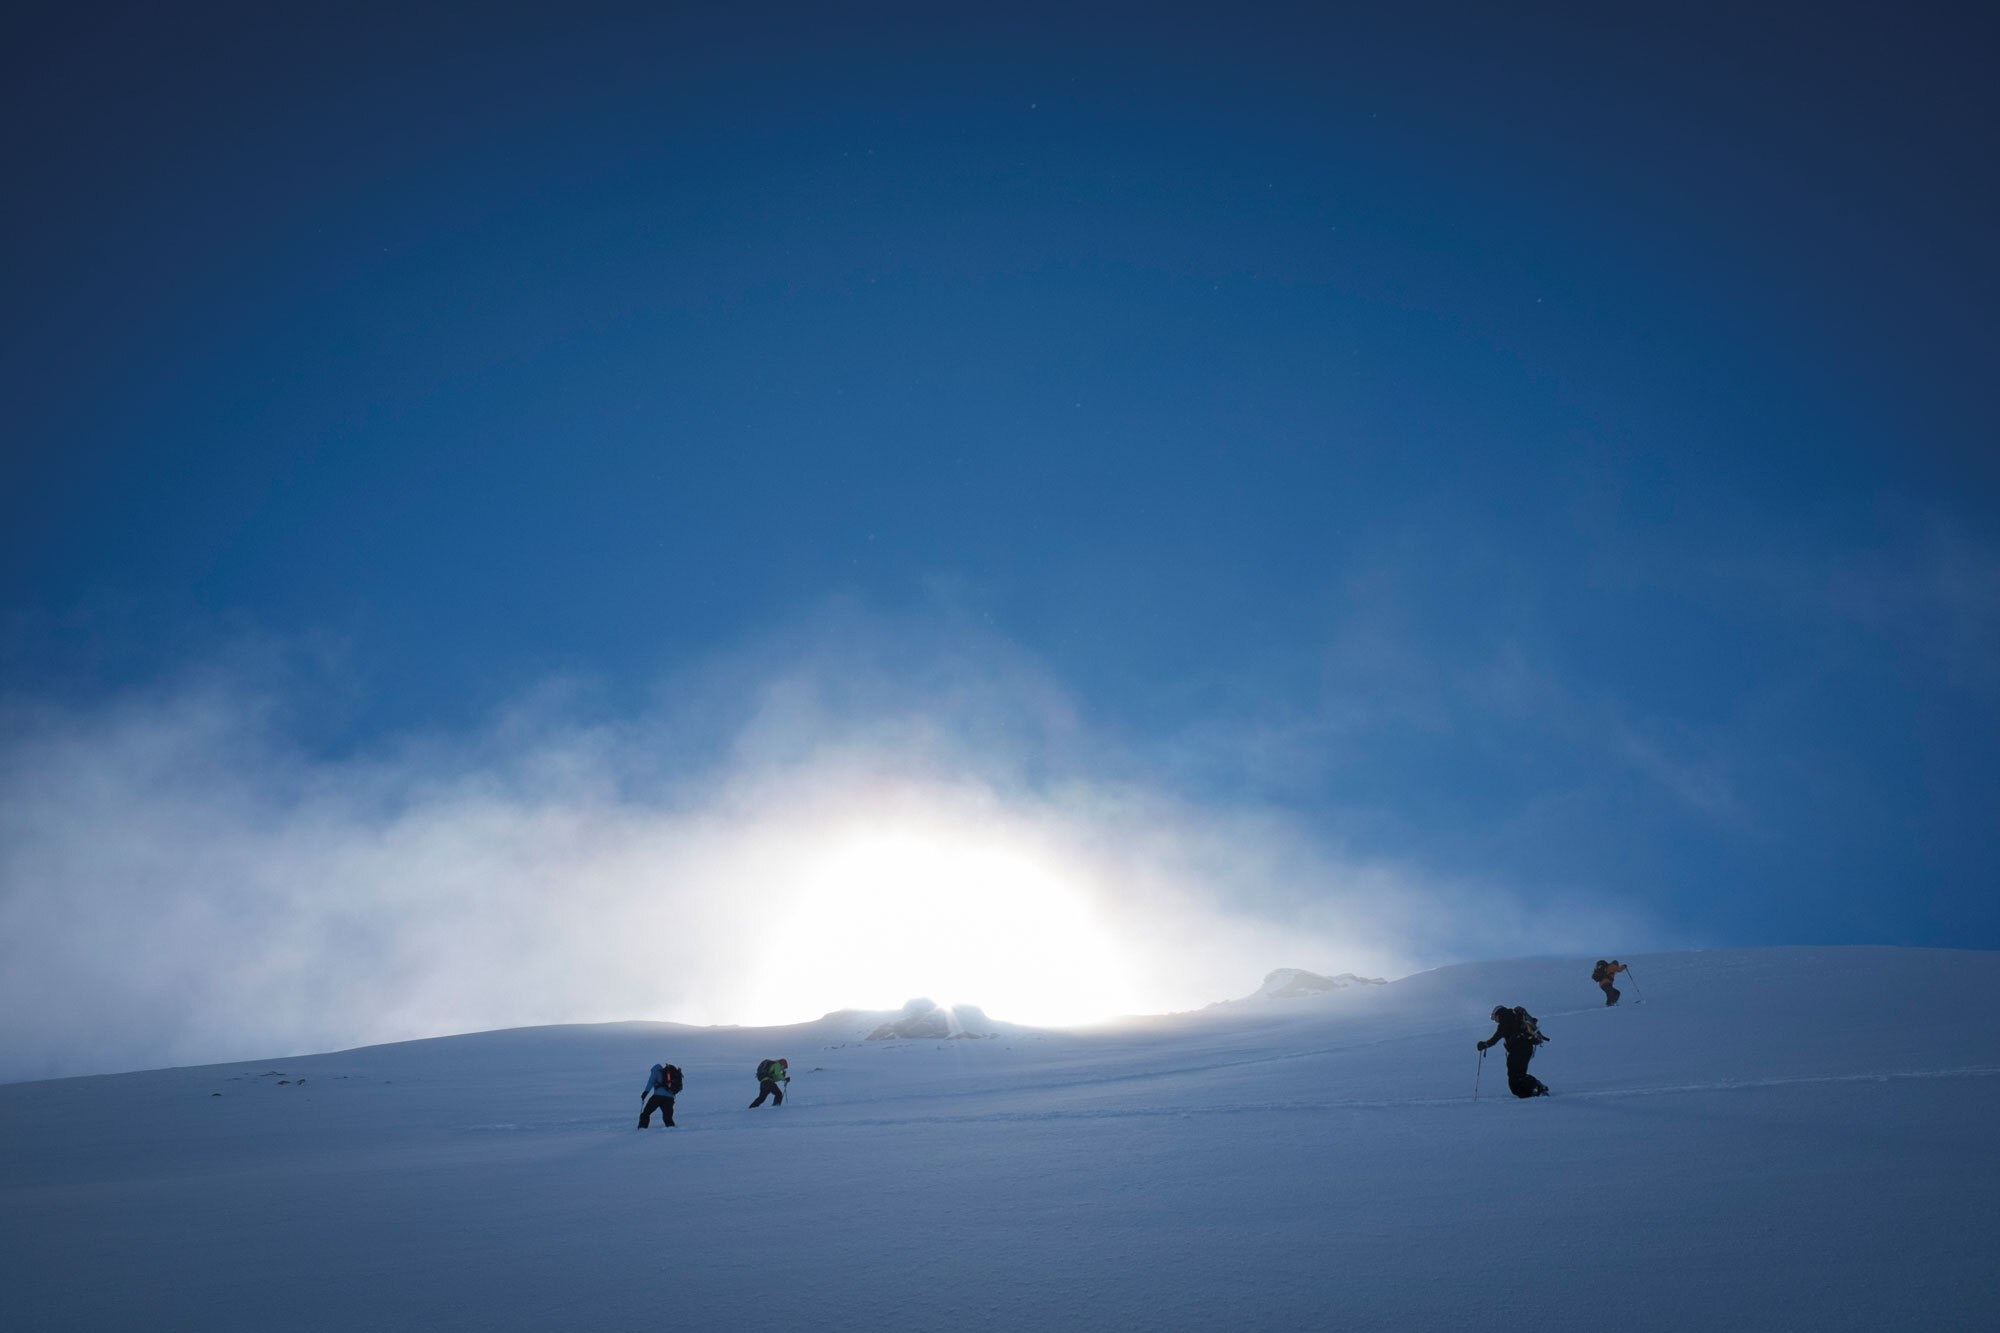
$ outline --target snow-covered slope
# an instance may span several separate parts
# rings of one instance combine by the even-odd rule
[[[1605,1011],[1583,960],[1469,964],[1381,984],[1064,1034],[1005,1028],[986,1040],[865,1040],[889,1015],[844,1014],[798,1027],[760,1031],[631,1024],[496,1032],[252,1064],[0,1086],[0,1327],[266,1329],[1033,1329],[1570,1328],[1667,1329],[1990,1328],[2000,1324],[2000,1165],[1992,1132],[2000,1102],[1999,955],[1934,951],[1789,949],[1638,956],[1624,1006]],[[1514,1102],[1495,1052],[1471,1101],[1486,1010],[1499,1001],[1529,1006],[1553,1038],[1534,1065],[1556,1097]],[[634,1130],[646,1067],[667,1058],[687,1070],[677,1130]],[[757,1058],[788,1056],[795,1095],[783,1109],[747,1110]]]

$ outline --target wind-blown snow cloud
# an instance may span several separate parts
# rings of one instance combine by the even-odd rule
[[[808,970],[778,956],[818,866],[859,832],[994,850],[1052,881],[1107,944],[1101,960],[1016,920],[1003,965],[1046,974],[1102,965],[1129,1011],[1177,1010],[1248,992],[1275,965],[1390,975],[1463,957],[1586,948],[1651,932],[1603,903],[1546,904],[1531,913],[1490,885],[1436,883],[1415,867],[1353,857],[1278,810],[1197,799],[1149,779],[1145,757],[1093,731],[1036,665],[999,641],[885,645],[864,634],[819,634],[806,645],[723,661],[662,687],[657,706],[618,721],[580,722],[550,697],[527,701],[474,736],[421,738],[349,758],[318,757],[288,740],[283,700],[241,678],[215,678],[82,710],[15,702],[0,732],[0,1079],[260,1056],[500,1026],[645,1018],[705,1023],[798,1021],[835,1007],[900,1003],[895,969],[817,956]],[[836,910],[891,915],[911,948],[951,953],[960,942],[922,933],[923,899],[875,899],[864,882]],[[1038,910],[988,884],[983,900],[937,913],[943,930]],[[992,995],[952,995],[1014,1018]],[[940,905],[969,887],[938,882]]]

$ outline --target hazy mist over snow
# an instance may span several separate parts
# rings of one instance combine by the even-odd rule
[[[1389,976],[1466,957],[1600,948],[1599,941],[1657,942],[1657,927],[1607,902],[1517,901],[1493,885],[1440,880],[1414,865],[1360,856],[1282,810],[1204,795],[1078,714],[1060,685],[1009,643],[960,628],[911,636],[852,621],[710,663],[666,682],[647,708],[594,718],[561,686],[521,702],[473,734],[415,736],[350,754],[316,752],[299,742],[301,707],[275,673],[239,663],[91,707],[8,703],[0,763],[0,1074],[11,1079],[239,1058],[514,1025],[649,1018],[709,1024],[797,1022],[841,1006],[894,1007],[916,994],[984,1006],[995,1018],[1048,1024],[1186,1008],[1249,993],[1275,965]]]
[[[2000,101],[1984,14],[1572,11],[1330,6],[960,8],[329,6],[33,7],[0,53],[0,171],[18,197],[0,273],[0,1077],[213,1059],[564,1018],[769,1022],[926,996],[1037,1024],[1243,998],[1276,968],[1388,977],[1447,960],[1704,945],[2000,947],[2000,397],[1992,393]]]

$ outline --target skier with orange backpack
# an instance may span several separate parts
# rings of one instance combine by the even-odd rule
[[[652,1067],[642,1097],[646,1099],[637,1127],[642,1129],[650,1127],[650,1120],[656,1109],[663,1113],[663,1127],[674,1128],[674,1100],[685,1084],[682,1072],[676,1065],[661,1063]]]

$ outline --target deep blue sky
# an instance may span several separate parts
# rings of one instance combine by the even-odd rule
[[[465,728],[551,675],[588,677],[614,712],[666,674],[847,599],[874,612],[984,624],[1043,659],[1093,721],[1189,789],[1280,804],[1374,851],[1536,892],[1628,894],[1699,940],[2000,945],[2000,484],[1993,20],[1968,6],[1841,17],[1825,8],[1374,6],[1352,16],[1265,8],[643,6],[575,12],[202,5],[47,13],[11,30],[0,71],[7,195],[0,274],[0,688],[80,706],[165,678],[242,637],[333,649],[348,703],[303,727],[310,746],[352,750],[413,730]]]

